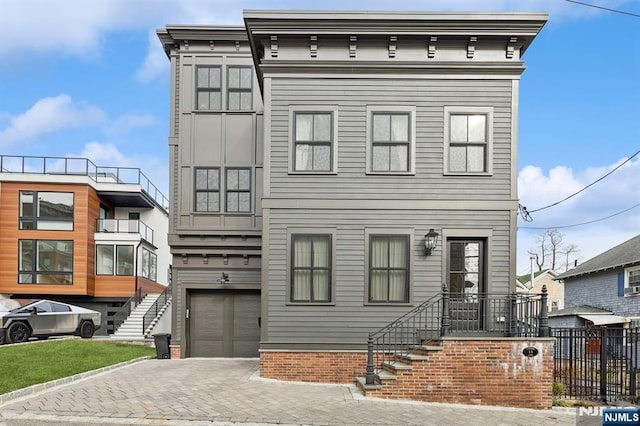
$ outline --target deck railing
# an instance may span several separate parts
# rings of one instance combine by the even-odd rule
[[[515,337],[549,336],[547,305],[547,290],[544,286],[541,294],[520,294],[516,293],[500,294],[493,293],[457,294],[450,294],[446,283],[441,292],[435,295],[378,331],[369,334],[367,364],[366,383],[370,385],[374,383],[376,373],[381,370],[384,363],[393,361],[400,355],[409,353],[412,348],[447,335],[482,336],[493,335]]]
[[[137,233],[141,235],[141,238],[152,244],[154,243],[154,230],[140,220],[126,219],[97,219],[96,231],[99,233]]]
[[[143,318],[143,333],[147,333],[147,329],[151,324],[153,320],[157,318],[162,309],[171,299],[172,295],[171,291],[172,291],[171,285],[168,285],[163,291],[153,304],[148,310],[145,314]]]
[[[0,155],[0,173],[21,173],[87,176],[96,182],[122,184],[136,184],[156,202],[163,209],[168,210],[169,206],[168,198],[157,188],[139,168],[123,167],[103,167],[95,165],[91,160],[84,158],[60,157],[26,156]]]

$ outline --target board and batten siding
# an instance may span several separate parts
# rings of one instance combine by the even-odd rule
[[[268,249],[269,253],[267,279],[269,284],[267,294],[263,296],[263,303],[268,303],[268,334],[262,337],[265,343],[304,343],[365,344],[368,333],[381,328],[440,291],[446,266],[445,258],[446,242],[441,239],[430,257],[424,254],[424,234],[431,228],[456,230],[456,235],[463,235],[466,229],[471,235],[479,229],[487,232],[487,280],[488,292],[507,292],[510,287],[509,277],[510,263],[510,211],[378,210],[312,209],[270,209]],[[287,304],[287,256],[290,249],[287,245],[287,229],[304,227],[312,228],[323,227],[335,230],[336,261],[335,266],[335,298],[331,306],[295,305]],[[412,249],[413,267],[410,285],[411,305],[369,305],[365,303],[366,272],[365,247],[368,243],[365,237],[365,230],[388,229],[413,229],[414,240]]]
[[[502,200],[510,198],[512,181],[512,159],[515,155],[512,148],[512,94],[514,85],[512,80],[405,79],[273,78],[270,85],[270,172],[269,176],[270,196],[276,198],[340,198],[347,197],[399,199],[467,199]],[[416,107],[416,125],[415,176],[366,175],[366,107],[377,105]],[[493,107],[493,169],[491,176],[465,176],[444,174],[444,106]],[[336,106],[338,113],[338,173],[334,175],[321,175],[289,174],[289,111],[296,106]]]

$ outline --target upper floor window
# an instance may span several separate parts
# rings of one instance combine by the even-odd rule
[[[335,172],[336,164],[336,134],[335,129],[336,111],[332,110],[323,111],[313,110],[306,110],[299,108],[292,113],[293,124],[292,129],[292,172]]]
[[[195,168],[195,212],[220,212],[220,172],[219,168]]]
[[[409,247],[410,241],[409,235],[371,234],[369,238],[369,248],[368,271],[369,280],[368,297],[368,303],[409,303],[409,295],[410,253]]]
[[[157,255],[149,250],[143,247],[142,252],[142,265],[141,276],[155,282],[157,279]]]
[[[295,303],[327,303],[331,301],[332,257],[331,234],[292,234],[291,239],[291,281],[290,302]]]
[[[640,267],[634,267],[626,269],[624,272],[625,290],[625,295],[640,295]]]
[[[26,229],[51,230],[73,230],[74,205],[74,194],[67,192],[24,191],[23,191],[20,191],[20,208],[19,229]]]
[[[248,66],[228,66],[228,79],[227,83],[228,91],[228,110],[252,110],[252,68]]]
[[[134,274],[134,246],[128,245],[96,245],[96,275],[127,275],[129,276]]]
[[[196,87],[197,109],[200,110],[219,110],[222,108],[221,101],[221,66],[198,66],[197,69]]]
[[[249,168],[226,168],[226,212],[250,212],[251,208],[251,172]]]
[[[72,284],[73,280],[73,241],[67,240],[19,240],[18,249],[19,254],[18,267],[19,283],[48,284]]]
[[[447,173],[460,174],[473,173],[477,174],[492,173],[492,142],[493,112],[492,108],[464,107],[445,107],[445,169]]]
[[[414,172],[415,158],[415,107],[395,106],[367,106],[367,160],[366,169],[367,173],[394,174],[409,174]]]

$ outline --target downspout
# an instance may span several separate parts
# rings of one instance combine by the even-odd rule
[[[137,300],[138,298],[137,303],[139,303],[142,299],[141,295],[138,293],[139,289],[138,280],[138,270],[139,250],[142,243],[142,237],[140,237],[140,240],[136,247],[135,252],[135,262],[134,260],[135,266],[134,270],[135,276],[135,293]]]

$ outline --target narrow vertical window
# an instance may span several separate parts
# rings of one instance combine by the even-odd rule
[[[332,152],[333,118],[332,113],[297,112],[294,115],[295,124],[294,129],[294,171],[327,172],[331,171],[332,167],[332,156],[336,154]]]
[[[252,110],[252,68],[245,66],[230,66],[228,69],[228,79],[227,83],[228,89],[228,110]]]
[[[220,212],[220,172],[218,168],[195,168],[195,212]]]
[[[291,302],[298,303],[325,303],[331,301],[331,278],[332,274],[331,267],[331,235],[293,235],[291,241],[292,245],[291,250],[292,267],[291,274]]]
[[[369,303],[409,303],[409,297],[409,235],[370,235],[369,262]]]
[[[226,171],[226,212],[250,212],[251,208],[251,171],[247,168],[228,168]]]
[[[221,110],[221,70],[220,66],[197,66],[196,88],[197,110]]]

